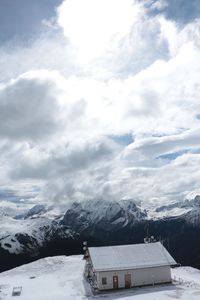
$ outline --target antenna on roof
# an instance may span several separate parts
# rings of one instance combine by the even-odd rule
[[[83,259],[87,259],[89,256],[88,250],[87,241],[83,241],[83,247],[84,255]]]
[[[152,235],[153,236],[149,236],[149,227],[147,224],[147,233],[145,238],[144,239],[144,243],[151,243],[156,242],[156,240],[154,236]]]
[[[144,243],[150,243],[149,234],[149,226],[147,223],[146,233],[146,237],[144,237]]]

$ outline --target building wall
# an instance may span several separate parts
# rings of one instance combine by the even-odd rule
[[[125,274],[131,274],[131,287],[137,286],[150,285],[161,283],[164,283],[171,282],[171,271],[170,266],[163,266],[161,267],[157,267],[138,269],[130,270],[122,271],[124,270],[119,271],[99,272],[96,273],[97,283],[99,290],[104,290],[113,289],[113,276],[117,275],[118,277],[118,284],[119,288],[125,288]],[[106,285],[102,285],[102,280],[103,276],[107,278],[107,283]]]

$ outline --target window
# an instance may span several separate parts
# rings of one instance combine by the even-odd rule
[[[107,283],[107,278],[106,277],[102,277],[102,285],[106,285]]]

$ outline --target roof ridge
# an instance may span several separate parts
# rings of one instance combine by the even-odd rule
[[[111,248],[115,247],[119,247],[132,246],[147,245],[157,244],[161,244],[162,245],[160,241],[156,241],[158,242],[146,243],[142,243],[132,244],[116,245],[101,246],[93,247],[88,247],[89,249],[94,248],[92,249],[96,248],[94,249],[104,248],[108,248],[112,247]]]

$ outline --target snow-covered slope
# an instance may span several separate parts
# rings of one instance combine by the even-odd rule
[[[44,217],[40,218],[17,220],[11,217],[7,216],[2,216],[0,222],[1,226],[0,235],[0,246],[11,253],[18,254],[28,254],[28,253],[32,256],[37,256],[39,248],[45,245],[46,242],[50,241],[54,238],[63,237],[73,237],[74,234],[72,230],[66,228],[62,228],[59,223],[53,220]]]
[[[200,214],[200,196],[198,195],[193,199],[189,200],[185,199],[179,202],[175,201],[172,203],[155,207],[153,205],[151,208],[147,209],[148,211],[148,218],[156,220],[157,219],[162,219],[166,218],[175,217],[186,216],[187,220],[192,222],[195,217],[195,215],[199,212]]]
[[[11,295],[13,287],[18,286],[22,286],[22,292],[19,299],[24,300],[61,300],[102,299],[115,300],[113,299],[124,300],[169,300],[173,299],[188,300],[200,300],[200,271],[189,267],[179,268],[172,270],[172,275],[175,280],[172,285],[164,285],[153,287],[138,288],[127,290],[122,290],[115,292],[108,292],[105,294],[93,295],[89,285],[83,278],[84,262],[81,256],[60,256],[58,257],[54,257],[42,259],[37,261],[0,274],[0,299],[3,300],[14,299]]]
[[[62,218],[62,214],[58,214],[58,212],[53,209],[46,208],[44,205],[36,205],[28,208],[17,204],[11,203],[8,207],[4,205],[0,210],[0,247],[6,250],[12,254],[24,254],[32,256],[37,256],[39,249],[45,245],[45,243],[50,241],[59,237],[64,238],[73,238],[75,235],[73,231],[67,228],[60,225],[60,218]]]
[[[139,206],[134,202],[136,201],[129,199],[131,200],[122,200],[118,202],[114,201],[97,200],[95,201],[86,201],[78,203],[73,203],[70,209],[67,210],[62,223],[66,225],[71,227],[79,232],[83,232],[89,228],[96,228],[110,231],[111,230],[121,228],[126,226],[129,224],[134,224],[142,220],[146,219],[147,216],[145,211],[141,210]]]

